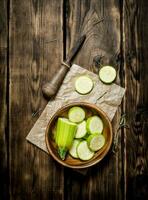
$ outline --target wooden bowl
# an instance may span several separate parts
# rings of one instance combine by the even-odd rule
[[[46,129],[46,142],[47,148],[52,157],[59,163],[66,167],[78,169],[87,168],[94,165],[99,162],[105,157],[109,150],[111,146],[112,142],[113,135],[112,130],[112,126],[110,121],[106,114],[98,107],[96,105],[84,102],[78,102],[76,103],[71,103],[61,108],[54,114],[50,120]],[[74,106],[79,106],[85,109],[86,113],[86,118],[92,115],[98,115],[102,118],[104,125],[103,135],[105,136],[106,140],[106,142],[104,146],[100,150],[96,152],[92,159],[91,159],[87,161],[80,161],[82,160],[72,158],[70,155],[67,155],[65,161],[61,160],[57,152],[57,148],[53,138],[54,138],[55,131],[55,127],[57,120],[58,117],[67,117],[67,111]]]

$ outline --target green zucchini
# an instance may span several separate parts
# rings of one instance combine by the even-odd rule
[[[100,134],[94,134],[90,135],[87,139],[87,141],[89,148],[93,151],[97,151],[102,148],[105,144],[105,139],[104,135]]]
[[[94,156],[94,152],[90,150],[87,144],[87,141],[84,140],[80,142],[77,147],[77,153],[79,158],[84,161],[89,160]]]
[[[69,154],[74,158],[78,158],[77,149],[77,147],[80,142],[80,140],[76,139],[75,140],[74,138],[73,143],[69,151]]]
[[[92,116],[91,118],[90,116],[87,120],[86,128],[87,128],[88,133],[92,134],[96,134],[95,133],[101,134],[103,130],[103,123],[101,118],[97,116]]]
[[[93,89],[93,85],[94,85],[92,80],[87,76],[80,76],[80,78],[79,76],[75,82],[75,89],[78,93],[83,94],[87,94]]]
[[[58,153],[61,159],[64,160],[67,152],[71,147],[73,142],[73,138],[74,139],[77,128],[77,124],[70,122],[68,119],[64,118],[58,118],[57,127],[56,131],[55,142],[58,148]]]
[[[82,122],[85,118],[85,112],[81,107],[75,106],[71,108],[70,108],[68,113],[68,117],[71,122],[78,123]]]
[[[105,66],[101,68],[99,72],[99,77],[101,81],[107,84],[109,84],[113,82],[115,80],[116,76],[116,72],[115,68],[114,68],[111,66]]]
[[[87,132],[86,127],[86,121],[82,121],[79,125],[78,123],[78,127],[75,135],[75,138],[81,138],[85,136]]]

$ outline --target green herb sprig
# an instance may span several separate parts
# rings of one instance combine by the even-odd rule
[[[126,123],[126,113],[123,113],[121,116],[118,128],[117,129],[116,134],[115,134],[112,148],[112,152],[115,153],[118,151],[118,134],[120,130],[120,129],[124,128],[129,129],[129,127]]]

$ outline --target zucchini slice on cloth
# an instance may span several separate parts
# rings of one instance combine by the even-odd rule
[[[74,139],[77,128],[77,124],[74,123],[69,121],[68,119],[64,118],[58,118],[56,134],[55,138],[55,142],[58,147],[58,153],[61,159],[64,160],[66,156],[67,151],[71,148],[73,142],[73,138]]]
[[[115,79],[116,77],[116,71],[114,67],[110,66],[105,66],[101,68],[99,72],[99,77],[102,82],[108,84],[112,83]]]
[[[87,94],[92,90],[94,85],[92,79],[91,79],[87,76],[80,76],[80,78],[79,76],[75,82],[75,89],[78,93],[83,94]]]

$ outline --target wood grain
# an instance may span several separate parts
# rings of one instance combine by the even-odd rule
[[[62,50],[63,46],[62,41],[62,23],[61,19],[62,15],[62,1],[51,0],[39,1],[30,0],[26,1],[10,0],[10,35],[9,39],[10,47],[9,57],[10,77],[10,131],[9,135],[10,139],[9,149],[10,157],[10,191],[11,199],[63,199],[63,180],[64,182],[63,173],[63,168],[55,163],[49,156],[42,152],[37,148],[28,143],[25,138],[31,128],[37,119],[39,115],[45,106],[46,103],[42,96],[41,89],[41,85],[50,78],[52,77],[61,62],[62,56]]]
[[[148,126],[148,82],[147,75],[148,71],[147,62],[148,54],[147,50],[148,44],[148,28],[147,24],[148,16],[148,1],[128,0],[130,1],[124,1],[123,10],[123,15],[124,47],[124,54],[125,82],[127,90],[124,103],[124,108],[128,116],[127,121],[130,127],[129,131],[125,131],[125,163],[126,183],[125,187],[127,195],[126,194],[127,199],[147,199],[148,193],[148,142],[148,136],[147,132]]]
[[[115,66],[119,74],[120,71],[121,63],[119,59],[121,42],[121,37],[120,28],[121,24],[120,13],[120,2],[116,0],[108,1],[75,1],[68,0],[65,6],[66,14],[67,18],[66,25],[66,49],[67,53],[78,37],[83,34],[87,34],[87,38],[79,54],[74,62],[97,73],[100,66],[100,62],[105,65],[109,64]],[[89,171],[87,177],[82,177],[73,172],[65,170],[65,189],[68,188],[65,192],[66,199],[122,199],[123,193],[123,183],[124,179],[122,171],[122,164],[121,145],[120,141],[121,137],[119,132],[119,151],[114,155],[111,154],[99,164],[93,167]],[[114,131],[116,131],[120,116],[120,108],[114,120]],[[116,82],[120,83],[120,78],[118,77]]]
[[[8,46],[7,42],[8,32],[8,28],[7,19],[8,21],[7,5],[8,1],[3,0],[1,1],[0,2],[0,178],[0,199],[7,199],[9,196],[9,186],[8,175],[9,171],[8,162],[8,136],[8,132],[7,113],[7,87],[8,81],[7,72],[7,50]]]
[[[74,0],[30,0],[26,1],[12,0],[1,0],[0,3],[0,161],[0,199],[4,200],[11,199],[56,199],[73,200],[81,199],[122,200],[131,199],[135,200],[139,199],[146,200],[148,193],[148,138],[147,134],[148,124],[148,81],[147,77],[148,69],[147,65],[148,53],[147,49],[148,45],[148,28],[147,24],[148,18],[148,0],[99,0],[84,1]],[[54,74],[58,68],[61,62],[80,35],[85,34],[88,36],[83,47],[73,62],[97,73],[101,64],[110,64],[116,67],[118,74],[116,82],[126,87],[126,95],[124,99],[124,103],[119,109],[113,121],[114,130],[117,130],[121,112],[127,112],[127,119],[126,121],[130,128],[123,130],[119,133],[118,140],[119,149],[114,156],[111,154],[98,165],[89,170],[86,176],[81,175],[76,172],[66,168],[65,169],[56,163],[49,156],[42,152],[37,148],[26,142],[25,137],[41,113],[47,102],[42,97],[41,88],[42,84],[50,79]]]

